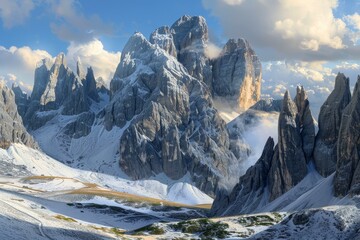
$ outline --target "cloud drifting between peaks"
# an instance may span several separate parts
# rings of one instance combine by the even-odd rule
[[[224,29],[225,36],[235,38],[244,37],[252,44],[257,52],[264,61],[285,60],[317,61],[353,59],[359,59],[360,48],[355,44],[353,36],[358,29],[350,29],[346,24],[347,21],[334,16],[334,12],[338,6],[338,0],[320,0],[316,1],[310,0],[238,0],[203,0],[204,7],[210,11],[214,16],[218,17]],[[353,24],[357,23],[358,17],[355,15],[350,18]]]

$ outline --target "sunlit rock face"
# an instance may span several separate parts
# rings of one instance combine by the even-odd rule
[[[197,17],[184,16],[179,19],[170,27],[165,26],[159,28],[152,33],[150,37],[150,42],[159,46],[177,59],[187,70],[190,75],[206,83],[214,96],[221,98],[221,101],[229,102],[230,106],[237,111],[241,110],[245,110],[260,100],[261,84],[261,65],[260,61],[248,42],[244,39],[230,39],[225,45],[219,54],[211,59],[206,53],[210,44],[207,25],[204,17]]]
[[[214,60],[213,69],[213,79],[212,88],[215,95],[222,97],[231,102],[234,108],[243,110],[250,107],[260,100],[261,84],[261,64],[255,53],[246,40],[242,39],[230,39],[224,47],[219,57]]]

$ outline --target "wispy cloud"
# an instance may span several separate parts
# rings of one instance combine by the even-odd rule
[[[81,10],[81,5],[77,1],[73,0],[49,0],[52,11],[55,15],[56,19],[51,23],[51,28],[54,33],[61,39],[66,41],[73,42],[82,43],[90,41],[102,35],[107,35],[112,33],[112,28],[111,24],[103,22],[99,16],[95,15],[85,15]]]
[[[23,23],[30,15],[31,11],[34,9],[35,5],[33,1],[31,0],[1,0],[0,3],[0,18],[2,21],[4,27],[7,28],[11,28],[17,25],[19,25]]]

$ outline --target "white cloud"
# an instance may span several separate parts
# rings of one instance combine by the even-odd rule
[[[240,1],[232,0],[203,0],[203,4],[214,16],[218,17],[224,29],[224,32],[227,37],[235,38],[244,37],[253,45],[258,55],[266,61],[283,60],[317,61],[344,58],[344,54],[357,58],[360,50],[358,46],[354,52],[351,40],[356,32],[349,29],[343,19],[335,17],[333,12],[338,8],[338,0],[320,0],[316,1],[310,0],[244,0]]]
[[[82,44],[71,43],[67,50],[67,54],[66,55],[69,66],[73,69],[75,69],[76,63],[79,58],[84,68],[85,67],[92,66],[96,78],[101,77],[108,83],[112,78],[117,66],[120,61],[121,52],[110,52],[105,50],[103,45],[100,40],[95,39],[95,40]]]
[[[322,62],[315,62],[311,63],[303,62],[291,62],[279,61],[277,62],[270,62],[264,63],[263,72],[263,79],[262,92],[263,96],[269,96],[278,99],[283,97],[285,91],[288,89],[293,96],[296,91],[296,87],[299,85],[303,85],[308,94],[310,102],[310,106],[315,117],[317,116],[321,106],[333,88],[335,78],[336,74]]]
[[[51,23],[51,28],[54,33],[61,39],[71,42],[77,42],[82,43],[86,42],[91,41],[95,38],[101,35],[106,35],[112,33],[112,27],[109,23],[104,23],[97,15],[85,16],[79,9],[80,4],[75,0],[49,0],[51,8],[56,17],[56,21]]]
[[[20,86],[23,86],[28,89],[32,89],[35,68],[37,63],[44,58],[53,58],[47,51],[41,50],[34,50],[27,46],[18,48],[18,47],[13,46],[8,49],[0,45],[0,74],[5,80],[14,81],[18,82]]]
[[[358,30],[360,30],[360,15],[357,13],[352,14],[354,15],[349,15],[345,16],[345,20],[352,26]]]
[[[212,43],[208,43],[205,48],[204,54],[210,59],[213,59],[217,57],[221,54],[222,49],[216,45]]]
[[[32,0],[1,0],[0,5],[0,19],[2,20],[4,27],[9,28],[10,28],[23,23],[29,16],[34,7],[34,4]]]
[[[330,63],[316,62],[311,63],[303,62],[292,62],[278,61],[276,62],[267,62],[263,64],[263,76],[262,93],[263,97],[272,97],[276,99],[282,98],[286,88],[293,95],[296,91],[296,87],[300,85],[304,86],[308,94],[312,111],[314,116],[318,115],[320,108],[333,89],[335,82],[335,78],[338,72],[344,73],[350,80],[350,86],[352,89],[356,82],[358,74],[360,74],[360,64],[355,61],[342,61]]]

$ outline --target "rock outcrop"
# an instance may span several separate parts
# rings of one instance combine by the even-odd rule
[[[278,129],[278,143],[274,148],[274,143],[273,139],[269,138],[266,144],[261,157],[256,164],[248,169],[245,175],[241,176],[239,182],[229,195],[225,190],[219,190],[212,208],[212,214],[217,215],[233,215],[243,213],[252,213],[257,207],[262,206],[276,199],[296,185],[307,175],[308,169],[307,164],[311,159],[311,153],[307,152],[312,150],[311,145],[303,143],[314,143],[315,135],[315,131],[314,122],[309,107],[309,103],[304,88],[298,87],[296,97],[292,100],[288,91],[285,94],[282,103],[282,109],[279,116]],[[306,156],[310,156],[308,160]]]
[[[349,78],[346,78],[344,74],[339,73],[335,80],[335,85],[334,89],[321,107],[318,121],[319,129],[317,136],[313,156],[315,165],[317,170],[322,176],[326,177],[335,172],[337,159],[337,146],[338,136],[340,128],[342,116],[344,110],[351,100],[351,96],[349,84]]]
[[[360,125],[360,76],[359,76],[350,102],[343,111],[337,142],[337,159],[336,172],[334,180],[334,188],[335,196],[344,196],[348,194],[360,194],[360,166],[359,162],[360,158],[360,131],[359,133]]]
[[[158,45],[151,44],[142,34],[136,33],[130,39],[122,52],[122,58],[111,84],[111,101],[104,111],[104,124],[109,131],[114,127],[122,127],[127,126],[120,139],[120,166],[125,173],[134,179],[148,178],[157,174],[164,173],[170,178],[176,180],[189,173],[195,185],[212,196],[223,178],[228,183],[233,175],[230,168],[232,164],[236,164],[237,160],[229,149],[229,139],[225,123],[220,117],[212,105],[211,96],[207,86],[201,81],[191,76],[181,63],[180,63],[166,50],[161,49]]]
[[[214,60],[213,69],[213,77],[212,88],[215,96],[219,96],[229,100],[233,105],[235,109],[247,109],[260,100],[261,80],[262,80],[261,69],[261,63],[247,41],[243,39],[230,39],[224,47],[219,57]]]
[[[4,82],[0,82],[0,92],[1,90],[0,99],[0,148],[5,148],[5,149],[9,147],[11,143],[22,143],[28,146],[33,148],[37,148],[37,144],[33,139],[27,132],[23,125],[22,120],[18,112],[17,107],[15,101],[15,95],[13,91],[7,87]]]
[[[255,53],[246,40],[242,39],[231,39],[227,42],[219,56],[211,59],[207,55],[207,51],[209,44],[208,28],[204,17],[196,17],[184,16],[179,19],[170,27],[165,26],[159,28],[152,33],[150,37],[150,43],[156,44],[178,60],[187,70],[190,75],[206,83],[210,89],[213,96],[221,97],[223,101],[228,101],[234,109],[246,109],[253,105],[260,99],[261,77],[261,64]]]

